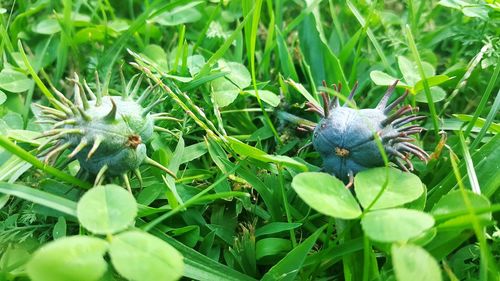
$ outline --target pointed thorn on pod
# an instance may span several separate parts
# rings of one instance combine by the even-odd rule
[[[94,181],[94,186],[101,185],[104,180],[104,175],[105,173],[108,169],[108,165],[106,164],[104,165],[103,165],[96,176],[95,183]]]
[[[356,92],[356,91],[358,87],[358,81],[356,81],[349,95],[345,104],[344,103],[344,107],[348,105],[350,101],[352,101]]]
[[[96,100],[96,96],[92,90],[90,88],[86,80],[84,78],[83,83],[83,85],[86,91],[92,100]]]
[[[110,111],[104,118],[105,121],[111,122],[115,120],[116,119],[116,115],[117,109],[116,105],[113,99],[112,98],[110,99],[112,106],[112,107]]]
[[[122,178],[127,189],[130,193],[132,193],[131,188],[131,187],[128,175],[126,174],[128,173],[124,173],[123,175],[122,173]]]
[[[139,182],[140,187],[144,186],[143,185],[143,182],[142,175],[139,169],[137,168],[133,170],[133,171]]]
[[[409,172],[408,168],[405,166],[399,158],[394,158],[393,160],[393,164],[394,163],[401,169],[406,172]]]
[[[45,157],[44,161],[45,165],[48,165],[49,161],[53,156],[69,147],[70,145],[70,143],[65,143],[57,147],[48,153]]]
[[[83,119],[88,122],[92,120],[91,116],[86,113],[82,108],[78,107],[77,108],[78,110]]]
[[[396,100],[387,106],[385,108],[383,112],[386,114],[388,113],[400,103],[408,96],[409,92],[408,90],[405,90],[404,94],[396,99]]]
[[[102,137],[98,136],[97,136],[94,141],[93,145],[88,153],[87,158],[87,160],[91,158],[96,151],[100,145],[102,141]]]
[[[97,69],[95,72],[96,94],[96,106],[100,106],[102,103],[102,91],[100,83],[100,80]]]
[[[76,147],[68,156],[68,158],[72,158],[88,145],[88,141],[84,138],[82,138],[82,139],[78,145]]]
[[[354,181],[354,176],[352,171],[349,171],[348,174],[349,181],[345,187],[347,188],[345,189],[348,189],[353,185]]]
[[[136,82],[135,86],[129,94],[133,99],[136,95],[138,91],[140,86],[141,86],[143,78],[143,75],[140,75],[138,78],[137,82]],[[130,92],[130,90],[132,81],[129,82],[130,86],[128,85],[127,87]]]
[[[382,98],[379,102],[376,107],[376,109],[383,110],[385,109],[387,104],[395,89],[397,84],[398,84],[399,80],[395,80],[395,81],[386,91],[386,92]]]

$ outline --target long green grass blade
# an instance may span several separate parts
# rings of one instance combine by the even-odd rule
[[[56,210],[74,217],[76,217],[76,202],[69,200],[65,198],[48,193],[41,190],[29,187],[24,185],[8,183],[4,182],[0,182],[0,193],[1,193],[18,197],[49,208]]]
[[[432,120],[433,123],[434,133],[437,139],[439,132],[439,122],[435,105],[433,101],[429,84],[423,68],[421,58],[420,60],[420,55],[417,49],[410,27],[407,24],[405,29],[406,35],[409,46],[415,60],[417,64],[419,73],[424,85],[424,89]]]
[[[471,145],[471,149],[475,149],[479,144],[487,133],[488,129],[491,125],[498,114],[500,107],[500,89],[497,93],[495,100],[491,109],[488,115],[487,115],[485,123],[481,129],[479,133],[472,144]]]
[[[278,280],[294,280],[303,264],[309,252],[314,245],[317,239],[326,226],[323,226],[315,231],[315,232],[299,245],[291,251],[281,260],[275,265],[265,274],[261,280],[265,281]]]

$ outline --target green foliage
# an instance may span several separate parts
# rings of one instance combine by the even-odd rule
[[[381,209],[400,206],[413,201],[420,197],[424,190],[422,183],[416,175],[400,171],[393,168],[376,168],[364,171],[357,174],[354,180],[354,185],[358,200],[363,208],[372,210],[377,209]]]
[[[438,281],[442,280],[441,274],[439,266],[432,256],[422,248],[414,245],[408,245],[398,246],[394,245],[392,248],[392,253],[394,260],[394,268],[396,276],[398,280],[406,280],[410,279],[415,280],[421,280]]]
[[[95,281],[100,279],[107,269],[107,264],[103,256],[108,248],[108,243],[101,239],[84,236],[74,236],[59,239],[43,246],[34,254],[27,266],[28,275],[35,281],[67,281],[71,280],[80,281]]]
[[[82,196],[77,205],[77,216],[82,226],[96,234],[110,234],[122,231],[132,225],[137,214],[137,210],[134,197],[120,186],[109,184],[111,185],[98,186],[91,189]]]
[[[359,217],[361,214],[361,209],[354,198],[349,191],[340,180],[330,175],[322,173],[309,172],[311,173],[302,173],[294,177],[292,184],[292,186],[297,193],[301,198],[305,202],[320,213],[334,217],[346,219],[353,219]]]
[[[403,242],[420,235],[434,226],[434,218],[426,213],[414,210],[399,208],[393,208],[395,209],[380,210],[369,212],[362,218],[361,223],[364,231],[369,238],[381,242],[394,242],[403,241]]]
[[[500,5],[494,1],[416,1],[210,1],[166,0],[136,1],[7,0],[0,3],[0,280],[14,281],[27,280],[67,281],[86,280],[313,280],[499,280],[500,232],[498,228],[500,205],[500,140],[498,127],[500,59]],[[307,110],[306,102],[322,107],[321,91],[344,102],[358,80],[356,108],[374,108],[386,88],[400,79],[391,102],[407,90],[411,93],[402,103],[417,106],[426,119],[416,122],[428,130],[416,136],[416,143],[432,156],[427,163],[409,158],[415,169],[411,174],[391,166],[368,169],[355,175],[351,188],[322,170],[321,156],[309,146],[312,135],[296,130],[296,125],[314,126],[318,119]],[[44,162],[39,149],[47,139],[41,135],[55,125],[57,117],[44,120],[48,107],[63,110],[56,89],[72,101],[81,87],[71,79],[76,71],[81,84],[119,98],[141,76],[135,99],[149,87],[153,90],[141,101],[145,107],[159,101],[150,111],[155,123],[153,136],[144,144],[155,168],[143,166],[123,174],[122,178],[100,177],[105,184],[99,185],[94,175],[84,175],[79,163],[62,150],[56,160]],[[327,89],[322,82],[342,84],[342,89]]]
[[[128,280],[150,280],[155,277],[164,280],[176,280],[183,275],[184,265],[182,255],[174,248],[160,239],[147,233],[137,230],[126,230],[134,220],[137,212],[137,206],[134,197],[121,187],[114,185],[106,185],[93,187],[81,197],[76,208],[72,206],[73,211],[72,215],[76,215],[80,224],[91,231],[98,234],[106,234],[107,240],[86,236],[76,236],[62,237],[43,246],[35,252],[27,265],[28,275],[34,280],[43,281],[47,280],[66,281],[80,280],[85,281],[100,280],[106,271],[108,266],[103,256],[108,251],[113,265],[117,272]],[[59,221],[53,229],[61,228]],[[55,271],[51,266],[57,267]]]
[[[129,280],[151,280],[155,279],[166,280],[178,280],[183,274],[183,257],[176,249],[159,239],[146,233],[139,231],[129,231],[117,235],[113,238],[110,244],[109,252],[113,265],[120,274]]]

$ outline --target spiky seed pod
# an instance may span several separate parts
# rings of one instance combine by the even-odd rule
[[[157,167],[174,176],[169,170],[147,156],[145,143],[149,141],[153,135],[155,118],[150,112],[156,105],[165,99],[159,99],[144,108],[141,104],[153,89],[150,85],[138,99],[134,100],[140,86],[142,77],[138,77],[136,85],[132,88],[136,76],[124,87],[122,96],[115,96],[103,95],[97,79],[97,88],[94,93],[85,81],[81,84],[77,75],[71,80],[75,83],[74,92],[74,102],[69,100],[61,93],[55,89],[53,90],[58,98],[55,102],[61,110],[38,105],[41,110],[41,121],[53,124],[52,129],[43,133],[42,137],[48,138],[39,148],[39,155],[48,163],[67,149],[71,149],[68,158],[77,158],[83,171],[97,176],[96,183],[101,182],[105,175],[112,176],[122,176],[128,186],[127,172],[136,170],[143,163]]]
[[[384,162],[375,138],[379,138],[390,161],[405,171],[413,171],[413,166],[409,158],[413,154],[423,161],[427,161],[429,156],[424,150],[412,143],[415,139],[409,136],[422,132],[423,128],[417,125],[408,125],[412,122],[426,117],[413,114],[418,109],[406,105],[391,113],[407,96],[409,92],[406,92],[389,105],[387,104],[398,82],[396,81],[388,89],[376,108],[370,109],[354,109],[346,106],[352,101],[357,85],[353,87],[346,103],[341,107],[337,97],[330,100],[326,94],[322,92],[324,108],[319,107],[311,103],[307,103],[308,110],[318,113],[322,118],[316,126],[300,126],[302,130],[313,131],[313,146],[323,159],[323,169],[327,172],[333,174],[345,182],[352,183],[352,177],[358,172],[371,167],[383,166]],[[340,92],[340,87],[334,86],[336,90]]]

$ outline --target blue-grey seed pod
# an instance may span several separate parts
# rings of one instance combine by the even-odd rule
[[[330,101],[327,95],[323,92],[324,109],[312,103],[307,104],[309,110],[319,114],[323,117],[315,127],[308,126],[301,129],[308,129],[313,131],[313,146],[323,159],[323,170],[336,176],[345,182],[352,183],[352,177],[358,172],[371,167],[384,166],[382,154],[377,144],[376,137],[380,141],[389,160],[405,171],[413,170],[413,166],[409,158],[413,154],[425,162],[429,156],[423,149],[412,143],[415,139],[408,136],[422,132],[423,128],[417,125],[407,125],[411,122],[425,118],[412,113],[417,110],[406,104],[391,114],[394,108],[404,100],[408,92],[397,98],[392,104],[387,104],[398,82],[397,80],[387,91],[375,109],[355,109],[346,106],[352,101],[357,84],[353,89],[345,105],[341,107],[336,97]]]

